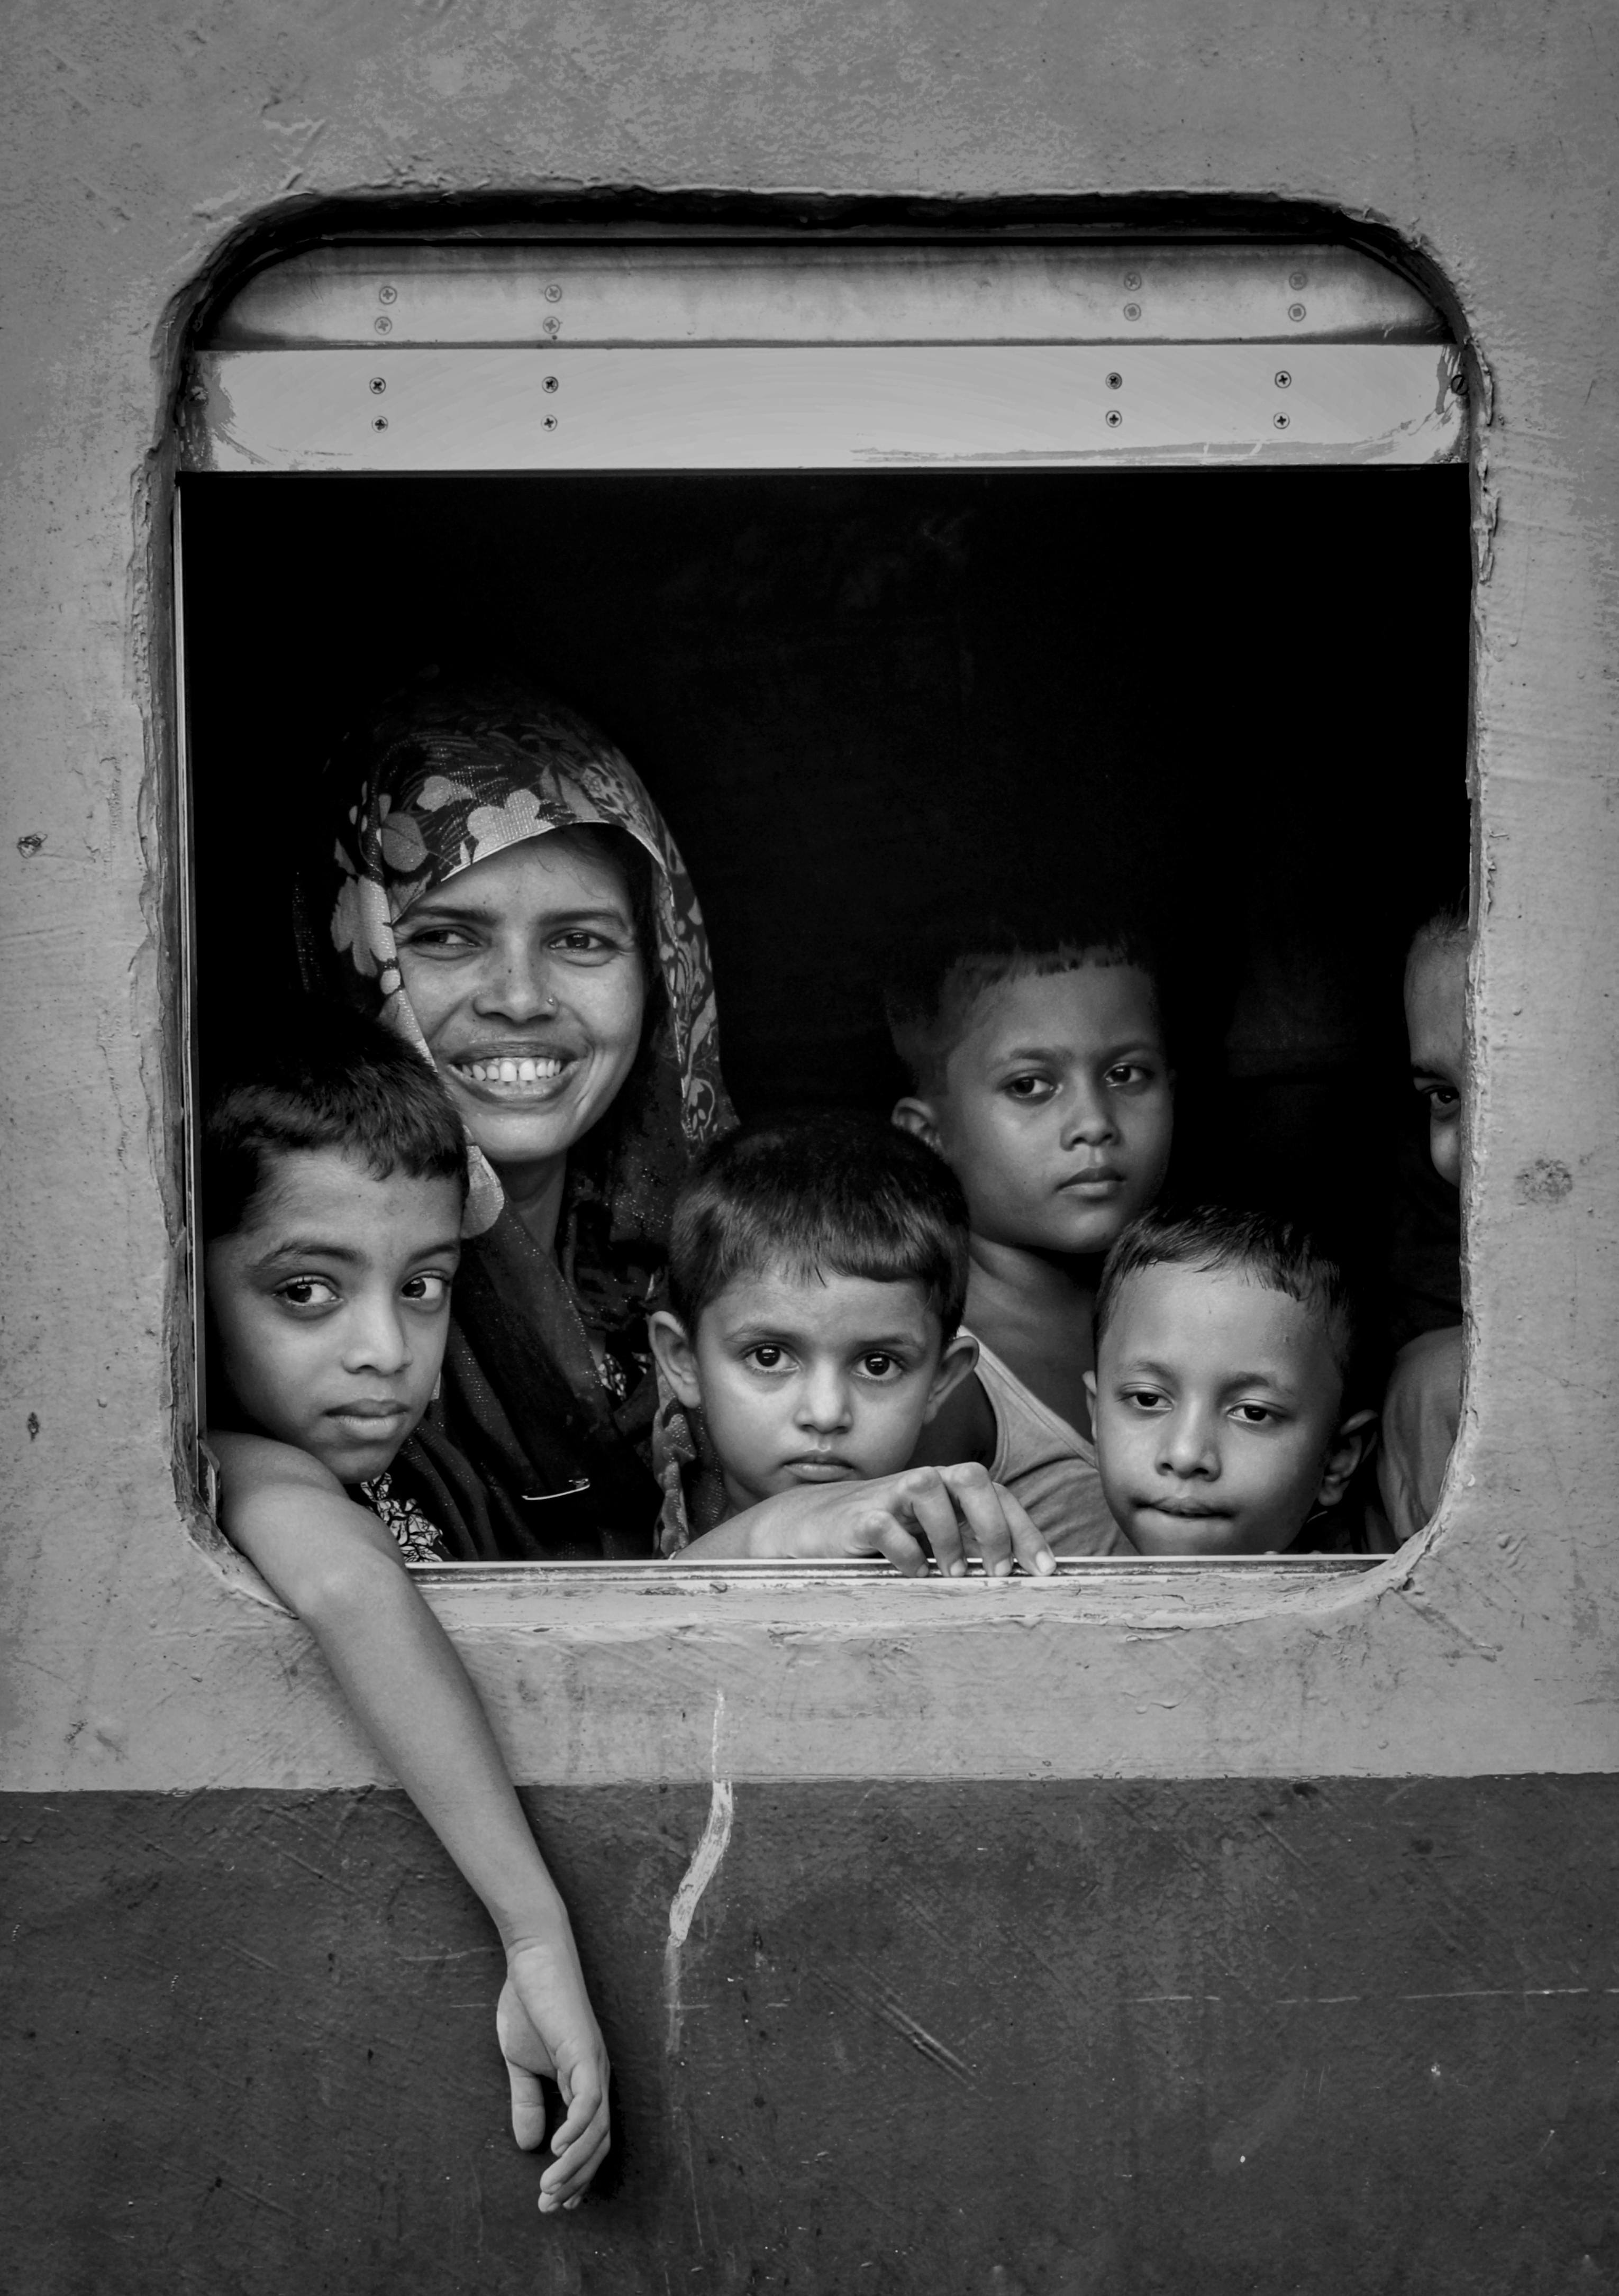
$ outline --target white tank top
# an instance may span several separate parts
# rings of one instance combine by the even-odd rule
[[[1033,1394],[980,1338],[977,1375],[995,1416],[996,1449],[989,1470],[993,1480],[1013,1491],[1057,1554],[1086,1554],[1130,1551],[1112,1519],[1104,1498],[1092,1444]]]

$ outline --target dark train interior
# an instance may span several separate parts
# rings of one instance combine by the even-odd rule
[[[1400,997],[1401,949],[1415,922],[1466,882],[1469,553],[1467,472],[1442,469],[516,477],[192,476],[183,481],[185,649],[196,882],[197,1001],[203,1042],[298,991],[288,889],[316,822],[316,778],[335,734],[427,663],[507,668],[542,682],[617,740],[664,811],[694,878],[713,942],[726,1071],[739,1111],[889,1103],[902,1086],[883,1027],[879,986],[892,950],[952,906],[1015,914],[1021,903],[1143,907],[1169,955],[1181,1019],[1178,1190],[1296,1209],[1335,1232],[1386,1292],[1391,1341],[1458,1314],[1456,1201],[1428,1170],[1422,1112],[1408,1086]]]

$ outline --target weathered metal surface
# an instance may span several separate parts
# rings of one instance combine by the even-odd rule
[[[1069,12],[903,0],[866,11],[632,0],[530,9],[26,2],[4,24],[5,323],[0,343],[0,859],[4,874],[4,1704],[9,1775],[37,1788],[10,1861],[38,2079],[7,2126],[27,2159],[7,2259],[23,2289],[616,2287],[701,2285],[1023,2290],[1595,2290],[1610,2281],[1612,1785],[1619,1729],[1616,1090],[1619,414],[1611,207],[1619,26],[1584,5],[1114,0]],[[1093,1784],[793,1787],[792,1764],[852,1710],[866,1777],[881,1776],[914,1686],[882,1633],[758,1631],[749,1658],[714,1615],[565,1677],[615,1774],[702,1775],[717,1685],[752,1718],[732,1836],[681,1949],[681,2048],[668,2058],[667,1913],[712,1791],[626,1784],[548,1801],[547,1837],[578,1913],[622,2067],[625,2174],[612,2201],[546,2228],[490,2109],[487,1938],[448,1881],[420,1907],[421,1835],[390,1801],[316,1798],[299,1826],[265,1796],[105,1802],[105,1786],[350,1785],[374,1775],[298,1631],[215,1572],[175,1481],[185,1376],[166,493],[185,318],[198,299],[342,201],[349,218],[612,208],[719,218],[729,191],[818,223],[871,200],[913,220],[1149,197],[1191,226],[1204,200],[1307,202],[1404,244],[1475,352],[1476,956],[1467,1426],[1439,1528],[1374,1593],[1184,1630],[1122,1611],[1075,1634],[1060,1669],[1023,1669],[1023,1628],[969,1628],[964,1603],[924,1640],[936,1692],[1008,1736],[1089,1702],[1065,1759]],[[525,1777],[573,1764],[551,1707],[522,1696],[529,1628],[469,1644]],[[1323,688],[1254,644],[1255,739],[1306,741]],[[1106,1784],[1123,1748],[1139,1770],[1281,1768],[1294,1746],[1322,1791]],[[1374,599],[1343,657],[1365,676],[1424,629],[1384,627]],[[243,676],[241,708],[297,667],[267,656]],[[1329,1856],[1297,1829],[1347,1811]],[[1073,1813],[1059,1856],[1042,1811]]]
[[[1461,452],[1465,424],[1443,323],[1418,290],[1362,252],[1319,245],[732,245],[664,243],[322,247],[256,274],[213,322],[187,380],[186,467],[211,470],[607,470],[1355,462],[1423,463]]]
[[[1448,340],[1444,322],[1418,288],[1366,253],[1348,247],[1296,242],[953,243],[934,242],[818,243],[813,239],[705,245],[668,236],[617,242],[402,242],[315,247],[254,274],[210,324],[201,347],[214,351],[349,346],[392,350],[407,345],[876,343],[1294,341],[1399,342]]]
[[[1120,0],[1048,37],[1044,19],[900,8],[863,21],[766,12],[740,49],[703,12],[592,8],[587,37],[571,19],[422,14],[144,11],[139,31],[99,0],[78,0],[48,39],[27,10],[8,27],[9,321],[4,335],[0,778],[7,807],[6,1207],[18,1252],[5,1299],[4,1591],[11,1775],[35,1787],[356,1783],[374,1774],[290,1622],[235,1594],[200,1552],[177,1480],[189,1347],[180,1216],[176,856],[166,584],[168,439],[188,309],[336,197],[393,223],[415,194],[507,195],[536,230],[559,182],[678,214],[691,184],[789,192],[787,224],[851,188],[946,223],[955,202],[1175,193],[1185,229],[1245,192],[1335,206],[1361,237],[1401,234],[1456,332],[1477,345],[1475,773],[1480,903],[1467,1423],[1438,1530],[1323,1619],[1291,1602],[1208,1632],[1163,1631],[1124,1611],[1074,1636],[1059,1680],[1022,1665],[1023,1629],[916,1636],[940,1691],[1003,1715],[1009,1741],[1082,1705],[1061,1761],[1164,1773],[1270,1764],[1403,1772],[1606,1767],[1619,1745],[1615,1245],[1619,1239],[1611,917],[1619,873],[1612,532],[1619,512],[1612,299],[1603,292],[1616,34],[1567,5],[1456,22],[1443,6],[1288,12],[1285,33],[1233,4],[1198,11],[1194,69],[1174,0]],[[807,1745],[833,1743],[853,1682],[859,1731],[886,1744],[915,1677],[875,1662],[883,1636],[835,1636],[787,1687],[792,1628],[739,1651],[719,1612],[639,1648],[609,1695],[593,1643],[547,1682],[592,1704],[581,1782],[663,1759],[660,1718],[688,1713],[679,1761],[700,1775],[713,1688],[735,1668],[751,1775],[789,1775]],[[527,1629],[475,1648],[522,1775],[547,1776],[580,1741],[523,1691]],[[1313,690],[1305,663],[1273,660],[1253,634],[1260,734],[1306,743]],[[1420,646],[1420,628],[1383,629],[1373,607],[1346,655],[1374,674],[1378,645]]]
[[[1454,352],[1422,344],[1052,346],[926,345],[626,349],[564,348],[275,351],[205,354],[194,365],[187,466],[218,471],[693,470],[1263,465],[1311,463],[1423,464],[1456,458],[1466,438]]]
[[[535,2161],[511,2146],[489,2020],[498,1962],[483,1923],[409,1808],[394,1795],[6,1798],[6,2018],[20,2027],[4,2161],[7,2286],[29,2296],[167,2296],[177,2286],[248,2296],[407,2296],[781,2292],[973,2296],[1552,2295],[1612,2286],[1619,2264],[1612,2165],[1619,2073],[1619,1973],[1611,1917],[1619,1806],[1614,1780],[1516,1781],[744,1789],[736,1795],[723,1854],[683,1899],[710,1798],[659,1787],[538,1795],[530,1805],[570,1895],[614,2060],[619,2152],[602,2188],[575,2216],[539,2218]]]

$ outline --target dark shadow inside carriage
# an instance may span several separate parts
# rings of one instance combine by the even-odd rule
[[[941,913],[1069,901],[1076,916],[1138,893],[1165,940],[1182,992],[1179,1187],[1303,1210],[1355,1247],[1368,1273],[1392,1269],[1392,1338],[1457,1316],[1456,1206],[1427,1167],[1425,1128],[1405,1078],[1400,954],[1414,922],[1465,880],[1469,551],[1467,472],[1458,466],[1416,471],[568,477],[193,477],[183,481],[185,631],[196,876],[198,1002],[204,1045],[297,990],[288,893],[331,735],[423,664],[495,663],[527,671],[601,724],[637,765],[686,852],[712,935],[727,1079],[743,1114],[822,1104],[886,1106],[901,1086],[881,1023],[880,979],[893,945]]]

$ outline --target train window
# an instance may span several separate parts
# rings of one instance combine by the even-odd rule
[[[562,239],[326,244],[263,267],[214,312],[193,350],[182,406],[183,595],[197,1025],[205,1044],[298,992],[288,898],[333,733],[426,663],[489,661],[525,671],[610,731],[662,808],[699,890],[713,948],[727,1078],[743,1114],[825,1105],[884,1108],[901,1086],[881,1022],[878,987],[888,951],[942,911],[1151,884],[1190,987],[1180,1147],[1206,1192],[1301,1204],[1387,1268],[1395,1338],[1459,1312],[1455,1198],[1430,1186],[1410,1133],[1398,976],[1410,922],[1467,872],[1469,525],[1464,374],[1452,333],[1419,289],[1363,248],[1285,242]]]

